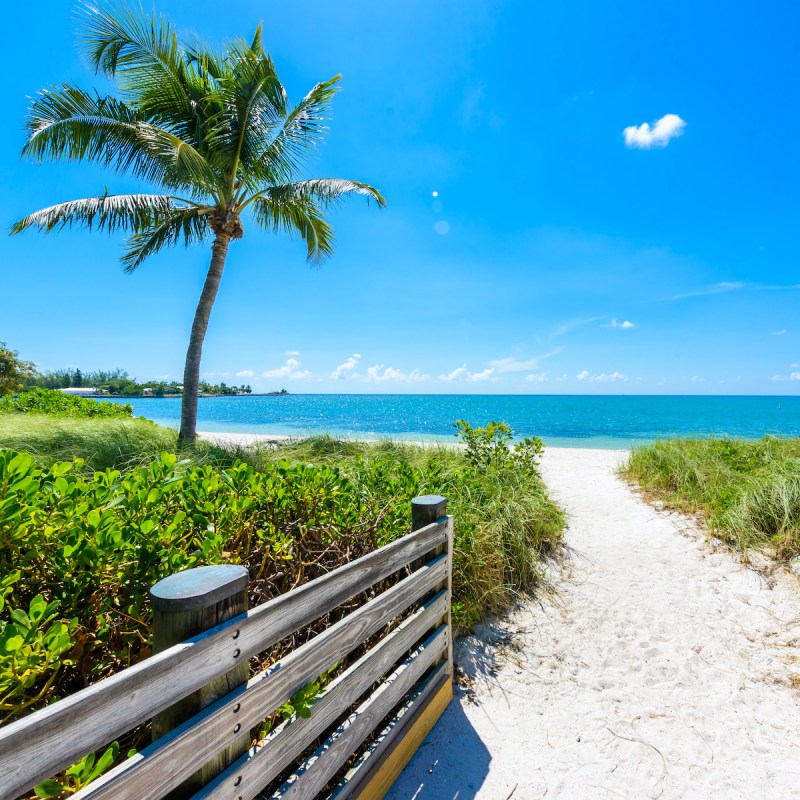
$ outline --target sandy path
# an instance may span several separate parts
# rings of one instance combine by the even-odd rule
[[[542,462],[543,478],[570,515],[566,541],[573,552],[566,571],[558,578],[559,598],[524,608],[502,627],[485,631],[484,639],[496,635],[501,653],[494,676],[477,674],[472,698],[461,692],[388,796],[392,800],[532,800],[540,798],[685,798],[717,800],[800,798],[800,694],[789,686],[790,676],[800,672],[800,586],[788,579],[772,588],[724,551],[715,552],[685,518],[658,512],[639,500],[613,473],[625,454],[612,451],[549,449]],[[481,646],[473,637],[459,647],[462,664]]]

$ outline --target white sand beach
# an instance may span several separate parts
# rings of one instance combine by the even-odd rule
[[[527,605],[503,623],[485,627],[482,637],[462,640],[456,657],[473,678],[474,692],[461,691],[387,797],[391,800],[505,800],[637,798],[716,800],[800,798],[800,693],[791,687],[791,676],[800,673],[800,588],[795,577],[780,576],[772,583],[740,564],[734,554],[713,546],[686,517],[657,511],[638,498],[613,472],[626,455],[620,451],[547,449],[541,469],[551,491],[570,514],[565,540],[571,552],[564,571],[555,576],[557,596]],[[486,670],[496,656],[495,672]]]
[[[554,594],[522,606],[516,613],[457,643],[456,658],[471,680],[471,690],[461,690],[388,796],[388,800],[577,800],[602,798],[716,800],[800,798],[800,692],[791,684],[800,680],[800,582],[787,572],[763,577],[722,546],[715,546],[689,518],[652,508],[615,474],[626,451],[546,448],[541,469],[550,491],[568,512],[567,557],[563,568],[553,567]],[[283,437],[248,434],[202,434],[206,438],[246,444]]]

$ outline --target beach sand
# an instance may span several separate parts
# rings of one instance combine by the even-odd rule
[[[473,691],[462,690],[388,795],[386,800],[509,800],[627,798],[718,800],[800,798],[800,694],[789,684],[800,671],[800,593],[796,578],[784,575],[770,583],[722,548],[715,548],[686,517],[657,511],[640,500],[614,473],[626,454],[620,451],[547,449],[541,468],[549,488],[570,515],[565,539],[570,554],[563,570],[553,576],[558,588],[554,596],[526,604],[507,619],[459,642],[456,658],[472,679]]]
[[[800,587],[796,577],[781,573],[768,579],[743,566],[735,554],[712,544],[689,518],[657,510],[640,499],[615,473],[626,451],[546,448],[541,471],[552,494],[568,512],[567,561],[552,567],[553,594],[525,604],[504,620],[487,625],[456,644],[456,660],[471,680],[471,690],[462,689],[391,791],[386,800],[594,800],[602,798],[716,800],[800,798],[800,694],[791,684],[800,677]],[[274,437],[209,434],[242,444]]]

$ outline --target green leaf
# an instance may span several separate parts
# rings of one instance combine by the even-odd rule
[[[48,779],[34,787],[35,794],[40,798],[50,798],[56,796],[67,789],[55,780]]]

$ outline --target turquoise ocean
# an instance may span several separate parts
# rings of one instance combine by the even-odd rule
[[[367,439],[382,438],[453,441],[454,421],[464,418],[474,425],[483,425],[492,420],[502,420],[510,424],[517,438],[539,435],[546,445],[568,447],[624,448],[661,438],[681,436],[721,436],[755,438],[768,434],[779,436],[800,436],[800,397],[748,396],[672,396],[388,395],[291,394],[282,396],[200,398],[198,412],[198,431],[289,435],[300,436],[322,433]],[[175,428],[179,426],[180,400],[175,398],[135,398],[122,401],[132,403],[135,414]]]

